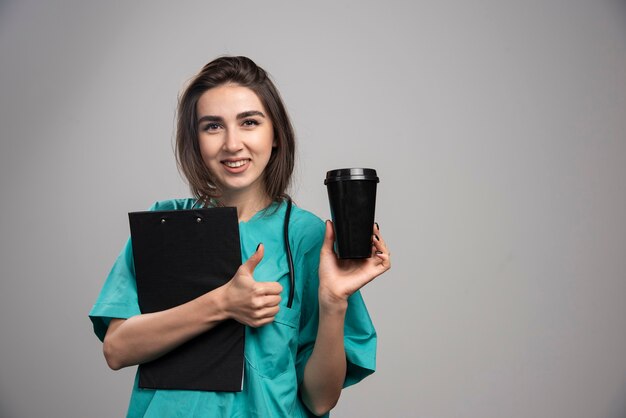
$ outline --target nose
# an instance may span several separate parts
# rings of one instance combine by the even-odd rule
[[[243,145],[236,130],[230,129],[226,131],[224,146],[224,150],[230,153],[235,153],[239,151],[243,148]]]

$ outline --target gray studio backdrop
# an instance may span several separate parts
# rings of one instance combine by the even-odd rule
[[[348,166],[375,167],[381,176],[377,218],[393,253],[394,268],[363,291],[379,334],[378,372],[344,393],[334,417],[506,418],[624,418],[626,409],[626,8],[623,1],[426,1],[104,2],[70,0],[50,1],[0,1],[0,239],[0,417],[121,417],[126,411],[134,370],[108,371],[87,315],[112,264],[128,235],[127,212],[148,208],[155,200],[188,195],[174,164],[172,143],[176,98],[183,85],[205,62],[221,54],[248,54],[272,74],[290,110],[299,137],[299,162],[293,194],[299,204],[325,218],[329,216],[323,180],[326,170]]]

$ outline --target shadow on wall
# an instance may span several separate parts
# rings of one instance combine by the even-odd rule
[[[7,16],[6,10],[7,11],[9,7],[14,5],[18,1],[14,0],[0,0],[0,23],[3,19],[2,18],[3,16]]]
[[[0,398],[0,416],[5,417],[12,417],[17,415],[12,411],[9,408],[9,407],[4,399]],[[2,9],[2,2],[0,2],[0,13]]]
[[[621,16],[621,20],[626,23],[626,0],[610,0],[614,5],[617,14]],[[626,33],[626,25],[621,25],[621,26],[625,33]]]
[[[611,405],[612,409],[609,416],[620,417],[626,417],[626,377],[625,375],[622,385],[621,389],[618,393],[617,397],[613,401]]]
[[[0,0],[0,33],[7,33],[9,25],[11,19],[12,13],[10,13],[11,9],[17,7],[17,0]],[[1,408],[0,411],[5,412]]]

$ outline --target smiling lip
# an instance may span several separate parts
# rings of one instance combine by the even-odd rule
[[[247,159],[230,159],[221,161],[222,164],[228,172],[235,174],[241,173],[247,169],[251,160],[246,158]]]

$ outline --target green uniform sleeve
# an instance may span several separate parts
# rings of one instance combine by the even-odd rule
[[[129,239],[114,264],[96,301],[89,314],[96,335],[102,342],[106,333],[109,323],[112,318],[121,318],[126,319],[132,316],[140,314],[138,302],[131,240]]]
[[[347,362],[347,372],[344,387],[355,384],[374,372],[376,364],[376,349],[377,339],[375,330],[360,292],[357,292],[350,297],[345,320],[344,335],[344,340]],[[319,254],[323,240],[323,225],[321,234],[316,234],[318,239],[317,244],[304,254],[300,268],[303,273],[304,287],[303,286],[298,352],[296,359],[296,368],[298,383],[302,382],[305,366],[312,352],[317,334],[319,315],[318,291],[319,285],[318,269],[319,263]]]
[[[350,297],[346,316],[344,333],[345,333],[344,343],[347,357],[347,374],[344,383],[344,388],[357,383],[374,372],[376,365],[376,350],[377,338],[375,330],[360,291]]]

